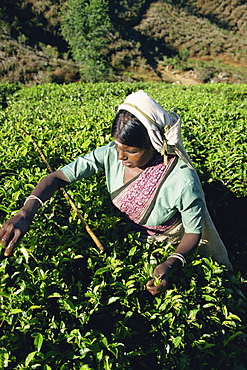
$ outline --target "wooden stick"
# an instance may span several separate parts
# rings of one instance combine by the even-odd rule
[[[104,249],[101,243],[89,226],[81,214],[72,200],[64,188],[59,189],[61,190],[64,196],[72,208],[76,213],[79,219],[80,219],[84,226],[86,230],[95,243],[99,250],[103,251]],[[25,135],[30,136],[30,139],[33,145],[36,149],[42,159],[45,163],[48,170],[51,174],[53,172],[51,167],[45,157],[43,153],[38,146],[31,136],[24,129],[19,127],[19,128]]]

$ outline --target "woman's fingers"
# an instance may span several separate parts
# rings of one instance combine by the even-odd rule
[[[4,224],[0,232],[0,240],[3,247],[6,247],[9,243],[14,235],[13,230],[13,229],[12,225]]]
[[[17,226],[17,224],[7,221],[7,223],[5,223],[0,231],[0,241],[3,247],[6,248],[4,254],[6,256],[8,256],[12,254],[14,247],[19,240],[23,235],[25,231],[21,227]]]
[[[12,239],[9,244],[7,246],[4,252],[4,256],[8,257],[8,256],[12,255],[12,254],[15,244]]]
[[[6,256],[8,256],[12,254],[14,247],[21,237],[22,236],[22,232],[18,229],[15,229],[15,230],[4,234],[4,235],[1,240],[2,242],[3,247],[5,247],[6,248],[4,254]]]
[[[148,281],[146,285],[146,289],[153,295],[155,295],[165,290],[166,288],[166,281],[164,278],[159,284],[155,285],[154,284],[155,279],[153,277],[152,279]]]
[[[146,287],[149,287],[153,285],[154,283],[154,278],[152,278],[146,283]]]

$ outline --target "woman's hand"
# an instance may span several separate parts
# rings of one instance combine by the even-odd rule
[[[8,256],[12,254],[14,246],[29,229],[31,223],[35,214],[40,206],[40,201],[36,201],[38,197],[43,203],[48,199],[60,188],[62,188],[68,184],[68,181],[65,176],[61,170],[56,171],[51,173],[42,179],[37,185],[31,194],[35,196],[36,199],[29,199],[18,213],[7,221],[4,224],[0,230],[0,241],[6,249],[4,255]]]
[[[169,269],[173,266],[181,265],[181,260],[173,256],[170,256],[165,262],[161,264],[156,267],[153,274],[155,278],[153,278],[147,282],[146,287],[149,292],[153,295],[155,295],[165,290],[168,281],[169,273]],[[188,233],[184,233],[180,243],[175,251],[175,254],[179,254],[183,256],[190,252],[197,246],[199,241],[201,237],[201,234]],[[155,280],[161,279],[160,283],[156,284]]]
[[[147,282],[146,287],[147,290],[153,295],[155,295],[165,290],[168,282],[170,266],[169,262],[165,262],[159,265],[154,269],[153,278]],[[160,280],[160,281],[157,285],[156,280]]]
[[[26,218],[25,212],[21,211],[20,210],[17,214],[5,222],[0,230],[0,241],[2,245],[5,249],[4,255],[7,256],[11,255],[16,244],[21,238],[29,229],[31,223],[31,219],[27,217]]]

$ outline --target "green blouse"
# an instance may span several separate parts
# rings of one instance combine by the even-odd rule
[[[202,229],[202,215],[203,197],[201,189],[201,185],[196,172],[192,170],[179,158],[176,166],[162,185],[157,197],[154,207],[147,220],[146,224],[150,226],[155,226],[163,224],[173,217],[178,210],[180,212],[185,232],[190,233],[201,233]],[[114,143],[112,142],[105,146],[95,149],[87,155],[78,157],[75,161],[61,168],[62,171],[70,183],[89,177],[100,171],[104,171],[106,176],[107,189],[111,193],[123,186],[124,173],[125,167],[118,158],[118,154]]]

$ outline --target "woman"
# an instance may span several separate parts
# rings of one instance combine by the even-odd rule
[[[0,232],[1,242],[6,249],[5,256],[10,255],[15,245],[28,229],[37,210],[57,190],[73,182],[92,175],[99,171],[105,171],[107,186],[114,204],[133,225],[136,230],[140,230],[149,240],[163,240],[178,246],[169,258],[155,268],[154,275],[159,277],[161,281],[158,285],[154,286],[154,278],[147,283],[147,290],[154,295],[165,289],[168,277],[169,269],[176,264],[185,265],[185,256],[189,253],[199,244],[200,253],[205,256],[211,255],[219,262],[231,267],[226,250],[208,214],[200,182],[187,153],[183,146],[180,133],[180,117],[174,113],[167,113],[159,104],[143,91],[139,91],[129,95],[119,107],[112,129],[114,142],[94,150],[85,156],[77,158],[74,162],[43,178],[26,200],[21,210],[4,224]]]

